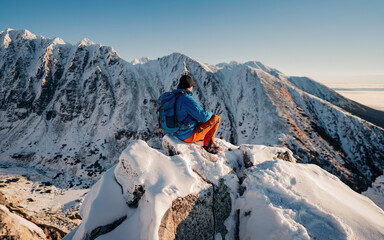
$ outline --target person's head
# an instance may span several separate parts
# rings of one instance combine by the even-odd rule
[[[188,90],[192,90],[192,89],[194,86],[194,81],[192,77],[188,75],[184,75],[180,78],[179,83],[177,88],[179,89]]]

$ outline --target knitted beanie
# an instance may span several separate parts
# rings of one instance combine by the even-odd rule
[[[186,90],[186,89],[191,87],[194,86],[194,81],[192,77],[188,75],[184,75],[180,78],[179,83],[177,88],[179,89],[183,89]]]

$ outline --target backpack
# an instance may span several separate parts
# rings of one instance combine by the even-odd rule
[[[159,127],[158,129],[165,132],[167,134],[172,134],[176,133],[179,129],[179,123],[177,120],[175,106],[176,108],[176,101],[177,97],[184,93],[183,92],[177,93],[170,92],[166,92],[161,95],[158,100],[158,106],[157,110],[158,114]]]

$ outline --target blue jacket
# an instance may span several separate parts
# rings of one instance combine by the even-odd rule
[[[180,94],[177,98],[176,103],[176,114],[177,120],[181,123],[180,130],[173,135],[179,138],[179,139],[184,140],[188,138],[192,135],[194,129],[199,122],[205,123],[211,118],[213,113],[210,111],[205,111],[192,97],[193,93],[189,91],[187,92],[182,89],[175,89],[172,93],[179,93],[184,92],[184,94]]]

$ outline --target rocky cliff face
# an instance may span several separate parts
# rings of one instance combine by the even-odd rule
[[[342,99],[337,93],[325,88],[320,89],[314,82],[287,76],[258,62],[219,64],[215,66],[201,63],[184,55],[176,53],[154,60],[137,61],[129,63],[120,58],[112,48],[93,43],[86,39],[73,46],[58,38],[50,39],[36,36],[26,30],[16,31],[8,29],[0,33],[0,156],[2,161],[36,168],[42,171],[55,171],[57,184],[78,185],[90,184],[117,160],[120,153],[132,139],[145,139],[151,146],[159,147],[161,133],[157,132],[156,101],[160,94],[175,87],[186,66],[196,83],[194,97],[206,108],[221,116],[223,122],[217,134],[236,144],[247,143],[271,145],[283,145],[290,148],[299,162],[314,163],[334,174],[357,191],[365,190],[383,171],[384,161],[384,130],[362,118],[381,124],[371,119],[371,114],[361,113],[369,108],[363,106],[348,108],[348,104],[356,106],[353,102],[346,99],[341,103],[333,99]]]

